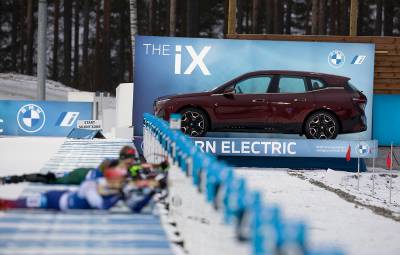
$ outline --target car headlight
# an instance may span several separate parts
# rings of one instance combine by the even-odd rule
[[[170,100],[171,99],[166,98],[168,99],[164,99],[156,101],[156,104],[163,104]]]

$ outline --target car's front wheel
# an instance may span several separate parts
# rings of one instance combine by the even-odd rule
[[[306,137],[309,139],[334,139],[337,137],[339,130],[339,123],[336,117],[331,113],[322,111],[311,114],[306,120],[304,129]]]
[[[208,120],[206,115],[202,110],[195,108],[188,108],[181,111],[181,128],[182,132],[186,134],[194,137],[198,137],[203,136],[206,134],[208,126]]]

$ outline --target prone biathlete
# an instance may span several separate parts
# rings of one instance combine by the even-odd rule
[[[25,182],[41,183],[48,184],[71,185],[80,185],[84,181],[90,179],[94,179],[99,178],[103,176],[104,166],[108,164],[109,160],[105,159],[97,168],[77,168],[66,174],[58,177],[55,173],[50,172],[45,174],[38,173],[0,177],[0,184],[7,184]],[[164,169],[168,168],[168,164],[166,161],[159,164],[140,163],[139,155],[133,147],[129,146],[124,146],[120,151],[119,155],[119,159],[126,167],[129,171],[131,177],[135,178],[144,169],[150,169],[159,168]]]
[[[151,202],[157,191],[158,182],[154,181],[145,183],[141,182],[132,188],[127,188],[127,170],[116,161],[112,161],[104,171],[104,177],[93,180],[88,180],[83,182],[76,191],[64,190],[53,190],[38,194],[22,197],[16,200],[6,200],[0,199],[0,209],[14,209],[21,208],[62,210],[60,211],[79,209],[94,209],[107,210],[114,206],[119,201],[123,201],[133,212],[138,213]]]

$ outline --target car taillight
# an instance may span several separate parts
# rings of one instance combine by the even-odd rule
[[[362,110],[365,110],[366,105],[367,101],[367,99],[363,97],[353,97],[352,99],[353,103],[357,104]]]

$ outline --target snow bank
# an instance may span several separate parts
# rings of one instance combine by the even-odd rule
[[[0,73],[0,99],[5,100],[36,100],[37,92],[37,77],[19,74],[7,73]],[[67,101],[67,95],[69,91],[80,91],[75,89],[68,87],[58,82],[50,80],[46,80],[46,99],[48,100]]]

